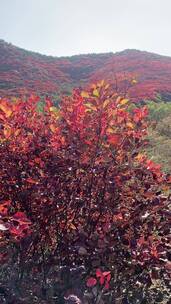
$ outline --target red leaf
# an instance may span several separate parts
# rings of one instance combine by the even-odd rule
[[[96,276],[97,278],[102,276],[102,273],[100,269],[97,269],[96,272]]]
[[[10,233],[15,236],[19,237],[23,237],[23,232],[21,230],[14,227],[11,227],[10,229]]]
[[[87,284],[87,287],[93,287],[97,284],[97,280],[95,278],[91,277],[87,280],[86,286]]]
[[[106,288],[104,289],[109,289],[109,282],[107,280],[104,287]]]
[[[4,201],[0,206],[0,214],[5,215],[7,215],[8,207],[9,207],[11,202],[9,201]]]
[[[158,258],[158,253],[156,248],[154,246],[151,250],[151,254],[156,258]]]
[[[111,278],[111,274],[109,274],[106,279],[108,283],[109,281],[110,283]]]
[[[123,219],[122,213],[118,213],[118,214],[113,216],[113,220],[116,221],[124,220]]]
[[[13,220],[17,221],[18,222],[20,226],[24,224],[25,226],[26,224],[26,226],[31,224],[30,220],[28,219],[27,218],[25,214],[26,213],[20,212],[16,212],[13,216]]]
[[[16,212],[13,217],[16,219],[26,218],[26,216],[24,212]]]
[[[105,276],[105,277],[109,275],[110,273],[110,271],[105,271],[107,272],[103,272],[103,276]]]
[[[167,181],[170,185],[171,183],[171,177],[170,175],[167,179]]]
[[[120,140],[120,136],[116,134],[114,135],[108,136],[108,141],[110,144],[117,145],[118,144]]]
[[[38,182],[36,181],[35,180],[31,178],[27,178],[26,181],[31,184],[36,184]]]

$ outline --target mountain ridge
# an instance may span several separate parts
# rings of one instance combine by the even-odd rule
[[[144,53],[158,56],[160,57],[171,58],[171,56],[161,54],[155,53],[157,52],[152,52],[144,50],[140,50],[135,48],[128,48],[120,51],[112,52],[113,51],[105,52],[100,52],[83,53],[71,55],[65,56],[59,56],[43,54],[39,52],[26,49],[15,45],[10,42],[6,42],[4,39],[0,39],[0,45],[3,44],[7,46],[10,46],[19,50],[24,51],[28,53],[34,54],[43,57],[47,57],[57,59],[64,59],[76,57],[83,56],[91,56],[100,55],[104,55],[108,54],[113,55],[128,53]]]
[[[22,49],[0,39],[0,96],[13,96],[31,93],[55,95],[57,91],[66,93],[74,87],[85,87],[91,82],[97,81],[101,79],[105,79],[110,82],[117,78],[122,86],[132,78],[137,78],[137,83],[133,87],[129,87],[129,92],[130,96],[138,99],[153,98],[157,93],[169,99],[171,95],[171,57],[134,49],[127,49],[120,52],[112,53],[113,52],[96,54],[97,53],[57,57],[45,55]]]

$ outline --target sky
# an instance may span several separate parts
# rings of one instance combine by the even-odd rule
[[[171,56],[171,0],[0,0],[0,38],[17,46],[44,54],[56,56],[68,56],[76,54],[113,52],[117,52],[126,49],[135,49],[144,50],[164,55]]]

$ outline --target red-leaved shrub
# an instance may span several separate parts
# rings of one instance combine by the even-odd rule
[[[40,101],[38,97],[32,96],[28,99],[17,99],[12,101],[0,99],[0,215],[1,249],[2,263],[7,265],[2,272],[1,284],[14,291],[14,285],[10,282],[20,282],[21,289],[18,298],[26,298],[29,304],[37,296],[37,303],[42,303],[43,299],[49,299],[47,303],[61,303],[67,289],[80,288],[82,299],[94,303],[107,297],[104,303],[111,303],[118,298],[123,303],[137,303],[134,299],[151,299],[148,291],[155,281],[160,279],[160,288],[169,281],[169,224],[168,220],[169,210],[169,185],[159,167],[140,152],[146,143],[147,124],[146,117],[148,113],[146,107],[131,109],[129,100],[112,91],[109,85],[103,81],[85,91],[75,90],[72,96],[64,97],[59,108],[53,106],[50,100]],[[166,287],[162,294],[167,295]],[[99,299],[98,289],[102,293]],[[90,290],[94,286],[92,295]],[[76,275],[72,276],[75,270]]]

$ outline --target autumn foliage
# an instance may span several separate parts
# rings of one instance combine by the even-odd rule
[[[115,53],[94,54],[80,55],[68,57],[58,57],[47,56],[25,50],[12,45],[0,39],[0,96],[20,96],[31,93],[44,95],[48,94],[53,95],[60,91],[68,93],[74,86],[80,86],[103,79],[107,79],[108,81],[124,91],[128,87],[129,81],[127,81],[129,77],[134,77],[139,81],[129,88],[129,93],[130,97],[137,101],[147,99],[154,99],[157,94],[161,94],[165,100],[170,101],[171,97],[171,78],[169,77],[171,73],[171,58],[147,52],[135,50],[126,50],[121,52]]]
[[[31,303],[33,296],[38,298],[37,303],[59,303],[63,303],[67,290],[81,290],[80,297],[84,303],[111,303],[118,298],[121,303],[134,303],[138,297],[153,304],[149,288],[158,278],[165,289],[162,294],[167,297],[170,265],[168,252],[169,244],[169,185],[171,178],[161,173],[160,166],[154,163],[140,152],[146,143],[147,121],[148,112],[146,107],[131,109],[129,100],[113,91],[109,85],[102,81],[85,91],[74,90],[72,96],[63,98],[59,109],[48,99],[41,101],[36,95],[26,99],[17,99],[10,101],[4,98],[0,100],[0,203],[1,260],[4,266],[1,283],[14,293],[11,281],[22,286],[18,298],[27,298],[24,303]],[[9,265],[18,270],[14,276]],[[76,277],[71,277],[75,268]],[[30,282],[35,283],[33,289]],[[27,290],[32,288],[32,294]]]

